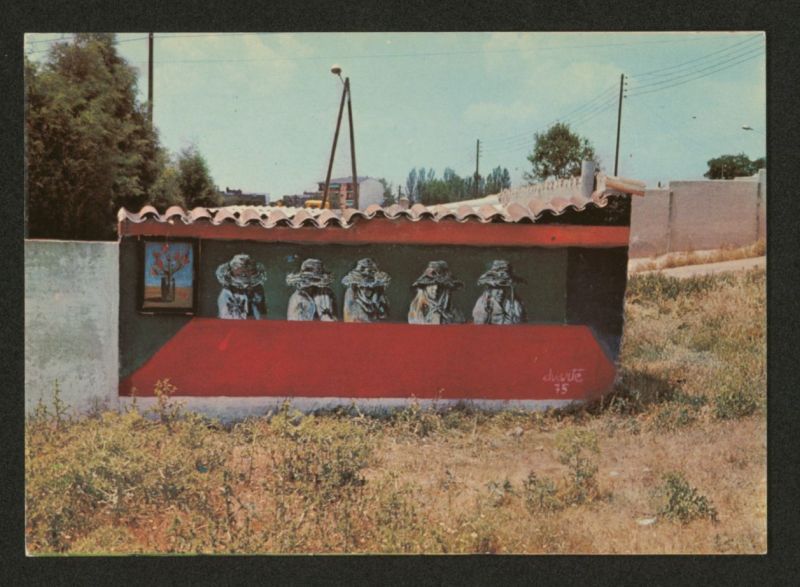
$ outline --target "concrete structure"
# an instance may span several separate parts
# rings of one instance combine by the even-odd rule
[[[162,214],[150,207],[119,213],[119,397],[152,398],[156,382],[168,378],[189,406],[224,417],[237,417],[273,407],[288,399],[301,410],[356,403],[363,408],[380,410],[414,401],[469,402],[486,407],[523,407],[535,409],[598,397],[613,386],[622,331],[622,307],[626,280],[631,191],[614,187],[621,179],[601,176],[589,198],[578,192],[560,198],[562,184],[549,185],[531,205],[511,201],[507,210],[484,205],[477,208],[462,203],[455,211],[446,206],[370,207],[366,212],[254,207],[183,210],[175,207]],[[192,309],[167,314],[141,305],[143,277],[149,274],[145,261],[167,243],[189,243],[198,251]],[[374,291],[359,306],[370,319],[352,320],[352,274],[370,263],[381,271],[367,274],[364,289],[381,289],[381,310],[369,315]],[[510,322],[503,296],[512,296],[519,307]],[[500,267],[512,267],[514,278],[503,278]],[[501,300],[489,303],[491,286]],[[480,312],[493,317],[487,325]]]
[[[632,203],[630,257],[655,256],[672,252],[721,248],[728,246],[746,246],[766,238],[766,170],[761,170],[757,176],[732,180],[672,181],[668,188],[648,189],[644,198],[635,198]]]
[[[384,189],[382,183],[374,178],[363,176],[358,176],[359,188],[359,195],[358,210],[364,210],[371,205],[381,205],[383,201],[383,195]],[[354,207],[354,199],[352,177],[331,178],[329,189],[329,197],[335,197],[340,198],[344,197],[347,207]],[[325,181],[323,180],[318,183],[319,190],[317,198],[322,199],[325,187]]]
[[[96,404],[117,405],[118,369],[119,248],[117,243],[46,241],[25,241],[25,397],[26,411],[31,411],[41,398],[50,405],[57,382],[62,400],[71,408],[86,410]]]
[[[293,228],[266,216],[261,226],[245,211],[235,217],[228,211],[216,212],[228,220],[188,222],[174,214],[156,223],[157,214],[142,219],[141,227],[174,232],[197,230],[229,235],[227,240],[207,239],[203,251],[200,316],[138,316],[132,288],[120,292],[120,277],[137,270],[135,243],[120,243],[43,241],[25,241],[25,356],[26,410],[32,410],[40,398],[50,402],[57,381],[63,402],[82,411],[101,403],[111,408],[131,400],[119,397],[120,379],[144,362],[189,322],[214,320],[215,282],[211,270],[234,254],[247,250],[268,262],[272,321],[265,328],[280,329],[286,294],[283,278],[294,257],[293,241],[309,255],[323,257],[339,277],[349,270],[354,259],[371,254],[393,275],[396,285],[392,291],[395,319],[401,319],[408,302],[406,285],[420,272],[417,265],[404,267],[399,259],[425,259],[447,256],[454,270],[468,282],[458,298],[465,312],[478,293],[473,279],[500,250],[495,246],[470,249],[470,254],[446,255],[449,245],[409,241],[425,227],[445,238],[451,230],[470,231],[466,242],[454,246],[468,245],[473,234],[530,231],[525,246],[534,247],[518,259],[510,248],[498,256],[510,259],[520,271],[529,271],[528,290],[520,289],[529,305],[532,323],[523,327],[538,331],[535,340],[550,341],[540,334],[560,323],[570,327],[588,325],[607,354],[615,357],[621,326],[617,321],[628,254],[622,241],[614,248],[587,248],[585,243],[550,242],[550,235],[572,230],[558,223],[612,212],[608,207],[572,208],[575,196],[550,198],[554,214],[540,211],[528,223],[491,222],[503,217],[499,196],[474,207],[483,222],[467,221],[470,212],[441,206],[432,211],[416,205],[412,210],[393,209],[387,218],[363,219],[351,226],[325,230],[320,222],[345,222],[329,212],[303,211],[302,222]],[[766,174],[762,171],[757,180],[675,182],[667,189],[648,190],[645,198],[632,198],[631,256],[655,255],[682,247],[712,248],[727,244],[749,244],[766,234]],[[186,407],[225,418],[263,413],[289,397],[304,409],[334,405],[350,399],[332,395],[302,399],[281,393],[267,397],[184,397]],[[501,405],[537,409],[569,402],[569,396],[501,400]],[[583,185],[564,181],[539,190],[544,193],[582,191]],[[371,227],[377,228],[359,243],[311,243],[322,238],[354,238]],[[403,398],[360,399],[367,405],[403,405]],[[390,229],[408,231],[399,244],[374,240],[394,238]],[[154,401],[144,385],[137,395],[144,408]],[[399,331],[398,325],[363,325],[363,327]],[[400,348],[411,348],[425,338],[410,330],[415,339]],[[254,327],[223,321],[229,331]],[[319,328],[360,329],[358,325],[332,325]],[[620,226],[594,227],[614,231],[626,228],[626,217]],[[551,341],[540,350],[542,354],[560,346]],[[294,216],[297,211],[275,209],[271,213]],[[263,241],[275,230],[282,232],[273,242]],[[449,215],[462,221],[440,223],[431,214],[445,221]],[[585,358],[568,356],[566,362],[578,364]],[[513,192],[502,196],[511,200],[526,194]],[[522,212],[508,204],[511,217]],[[303,340],[316,340],[314,336],[297,335]],[[217,340],[207,348],[222,348]],[[141,364],[129,358],[140,354]],[[349,379],[340,390],[352,388]],[[609,278],[608,269],[620,270]],[[451,400],[439,398],[439,405]]]

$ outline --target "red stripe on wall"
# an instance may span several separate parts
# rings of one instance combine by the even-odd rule
[[[120,395],[152,396],[154,383],[167,377],[183,396],[396,398],[489,399],[587,399],[609,391],[616,372],[588,327],[568,325],[517,325],[513,326],[459,325],[431,326],[390,323],[369,324],[272,321],[246,321],[194,318],[138,370],[120,383]]]
[[[625,226],[543,225],[519,223],[489,223],[445,221],[413,221],[375,218],[364,222],[357,222],[349,228],[329,227],[325,228],[307,227],[293,228],[282,226],[267,229],[259,225],[238,226],[232,223],[224,223],[217,226],[199,221],[191,224],[150,221],[135,223],[124,221],[120,224],[120,236],[152,236],[187,237],[222,240],[246,240],[266,242],[317,243],[377,243],[438,244],[488,246],[613,247],[628,246],[630,228]]]

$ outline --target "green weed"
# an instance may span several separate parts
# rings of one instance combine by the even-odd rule
[[[717,512],[709,499],[698,492],[696,488],[690,485],[681,472],[669,472],[662,476],[663,483],[653,492],[660,504],[657,514],[666,519],[686,524],[697,518],[706,518],[717,522]]]

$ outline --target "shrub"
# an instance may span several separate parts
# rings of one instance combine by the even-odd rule
[[[293,490],[323,491],[324,495],[334,498],[335,489],[350,485],[363,484],[364,480],[361,471],[367,466],[372,450],[363,429],[351,421],[307,416],[298,420],[299,412],[284,411],[275,416],[270,424],[279,437],[290,442],[270,443],[269,453],[274,473]]]
[[[575,428],[566,428],[557,433],[555,440],[559,461],[568,466],[570,473],[568,479],[567,502],[576,504],[592,500],[597,494],[597,484],[595,476],[599,467],[592,459],[592,455],[599,454],[599,449],[596,432],[588,430]]]
[[[670,401],[658,407],[651,422],[651,427],[656,430],[661,431],[673,431],[687,426],[697,421],[699,417],[700,410],[707,402],[706,398],[702,396],[693,396],[682,393],[676,393]]]
[[[428,408],[423,408],[416,399],[409,406],[396,412],[393,419],[398,429],[403,432],[418,437],[427,437],[440,430],[443,425],[442,418],[436,411],[435,406]]]
[[[229,456],[229,448],[219,444],[201,418],[194,417],[172,422],[172,428],[144,418],[137,410],[124,413],[106,412],[95,418],[77,419],[66,424],[54,415],[47,417],[41,413],[26,423],[26,520],[28,544],[31,551],[66,552],[75,541],[92,548],[103,527],[110,525],[135,525],[152,516],[154,512],[167,510],[210,512],[214,498],[206,487],[221,476],[222,466]]]
[[[546,477],[539,478],[532,470],[523,482],[523,493],[525,505],[529,512],[551,512],[556,511],[562,508],[563,504],[557,495],[557,489],[555,483],[550,479]]]
[[[508,505],[512,496],[514,496],[515,492],[512,484],[507,477],[503,482],[490,481],[487,485],[492,506],[497,507]]]
[[[691,486],[681,472],[668,472],[662,476],[663,483],[655,490],[655,495],[660,504],[657,515],[669,520],[677,521],[685,525],[696,518],[707,518],[715,522],[717,521],[717,512],[709,499],[699,493],[697,489]]]
[[[725,420],[736,419],[751,415],[759,409],[760,403],[758,399],[751,390],[740,387],[726,387],[714,396],[714,414],[717,419]]]

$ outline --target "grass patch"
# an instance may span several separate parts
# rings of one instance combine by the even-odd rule
[[[286,405],[273,414],[225,426],[182,410],[168,381],[160,382],[154,408],[143,413],[136,405],[120,413],[97,408],[92,415],[73,417],[57,393],[49,408],[42,403],[26,420],[26,541],[31,554],[104,553],[613,553],[762,552],[766,549],[765,336],[765,278],[763,270],[680,280],[648,274],[629,279],[620,381],[613,393],[595,404],[571,410],[486,412],[469,405],[423,407],[417,403],[380,415],[362,415],[356,406],[306,415]],[[678,522],[640,526],[637,521],[654,517]]]
[[[647,271],[655,271],[684,266],[737,260],[764,256],[766,252],[766,242],[763,238],[752,244],[741,247],[729,246],[714,250],[681,252],[671,253],[664,255],[657,259],[636,263],[634,272],[639,273]]]

